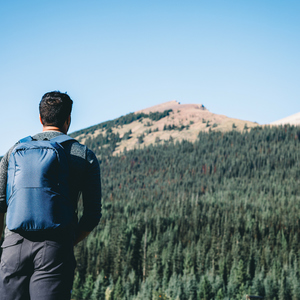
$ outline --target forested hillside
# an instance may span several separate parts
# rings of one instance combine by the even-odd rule
[[[286,127],[263,128],[258,127],[242,132],[231,131],[226,133],[216,132],[200,133],[196,143],[184,141],[175,143],[171,138],[169,142],[159,142],[154,146],[128,151],[116,156],[111,155],[115,140],[112,135],[105,141],[89,139],[85,143],[96,152],[101,161],[103,196],[103,216],[99,225],[87,239],[76,247],[77,267],[72,299],[179,299],[183,300],[198,299],[241,299],[246,294],[260,295],[268,299],[300,299],[300,276],[299,272],[300,226],[299,222],[300,208],[300,160],[299,127]]]

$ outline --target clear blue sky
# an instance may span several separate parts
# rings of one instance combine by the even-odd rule
[[[1,138],[0,155],[4,154],[9,147],[20,138],[41,131],[38,119],[38,103],[45,92],[54,90],[67,91],[74,101],[74,107],[71,132],[144,108],[175,99],[183,103],[202,103],[212,112],[264,124],[300,112],[300,86],[299,82],[300,62],[300,1],[254,0],[204,0],[181,0],[135,1],[95,0],[77,1],[16,0],[12,1],[0,1],[0,83],[1,103],[0,132]]]

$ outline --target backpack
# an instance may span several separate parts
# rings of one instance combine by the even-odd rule
[[[74,206],[70,198],[69,187],[69,169],[67,156],[62,145],[66,142],[74,139],[66,135],[60,135],[49,140],[35,140],[30,136],[20,140],[10,155],[8,166],[6,199],[7,203],[7,211],[6,224],[9,230],[17,232],[32,232],[46,230],[55,230],[65,228],[72,223],[74,215]]]

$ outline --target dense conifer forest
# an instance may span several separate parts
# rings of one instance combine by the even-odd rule
[[[241,133],[234,130],[226,133],[217,132],[201,133],[197,142],[160,142],[148,147],[125,152],[117,156],[110,155],[117,142],[113,135],[86,140],[86,144],[97,154],[101,161],[103,196],[103,215],[99,225],[86,240],[76,247],[77,266],[72,299],[133,299],[172,299],[176,300],[217,299],[245,299],[246,294],[259,295],[271,300],[300,299],[300,275],[299,271],[300,257],[300,223],[300,161],[299,142],[300,128],[286,126],[269,128],[258,127]]]

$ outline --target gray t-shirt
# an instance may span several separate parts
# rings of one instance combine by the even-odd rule
[[[64,149],[68,156],[70,179],[69,177],[70,192],[71,198],[74,204],[74,230],[78,225],[81,230],[90,231],[97,225],[101,217],[101,193],[100,170],[98,161],[94,153],[85,146],[74,140],[64,143]],[[7,171],[10,155],[15,145],[14,145],[3,157],[0,163],[0,213],[5,213],[7,209],[6,195]],[[50,139],[63,133],[55,131],[46,131],[32,136],[36,140]],[[76,211],[78,199],[82,193],[83,207],[84,207],[83,214],[78,223]]]

